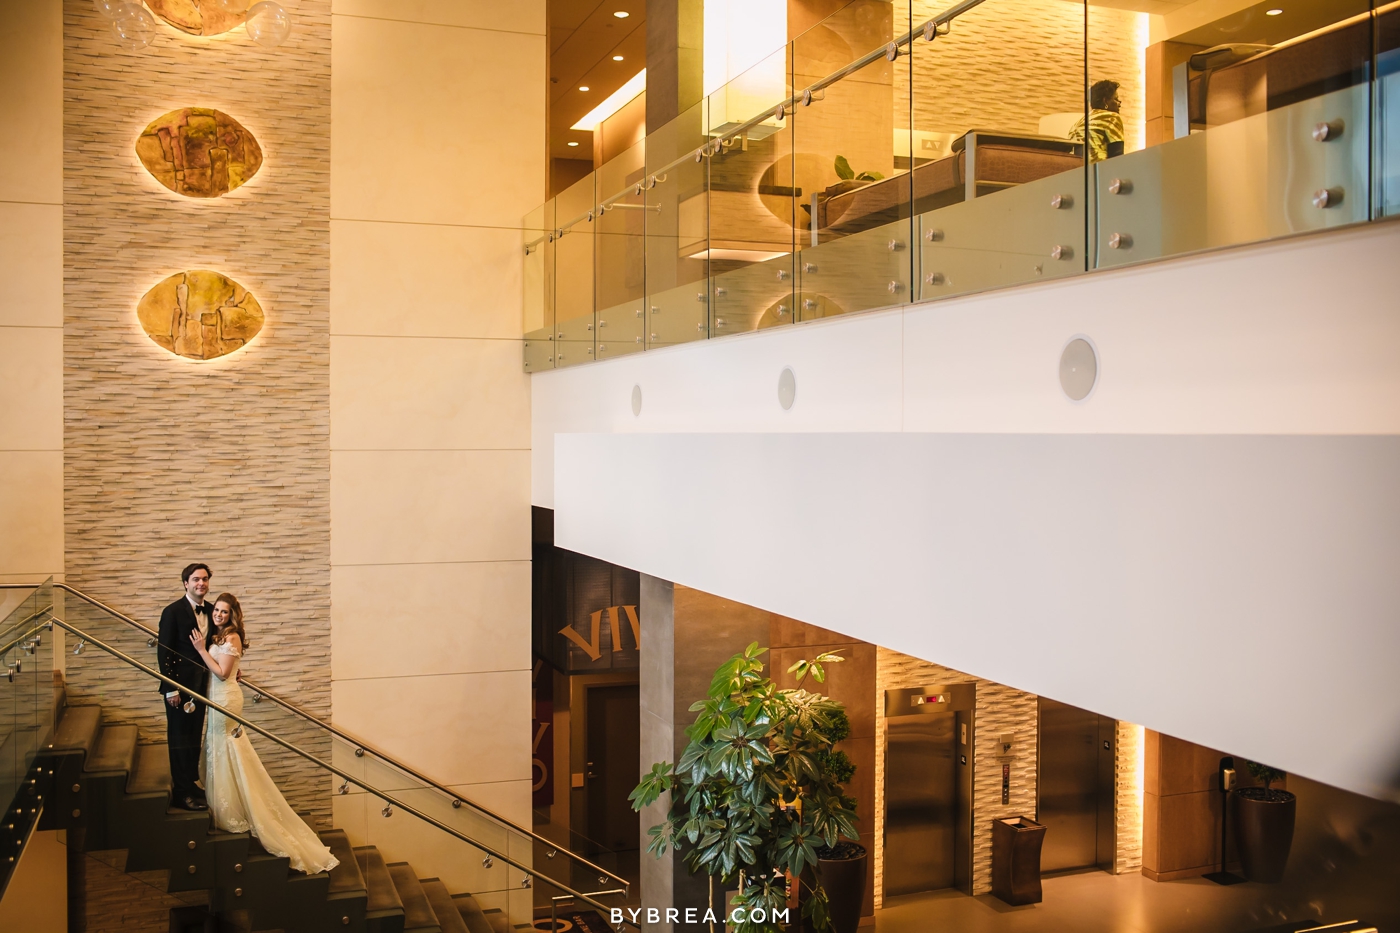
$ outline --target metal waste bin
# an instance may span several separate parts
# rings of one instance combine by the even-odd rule
[[[1008,904],[1019,905],[1039,903],[1042,899],[1040,872],[1040,858],[1046,826],[1023,816],[993,820],[992,846],[992,894]]]

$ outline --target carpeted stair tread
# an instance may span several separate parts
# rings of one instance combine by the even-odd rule
[[[133,724],[106,725],[99,735],[94,749],[85,759],[84,772],[131,772],[136,752],[138,733],[137,727]]]
[[[484,914],[480,905],[473,895],[466,893],[451,896],[452,900],[469,933],[495,933],[494,929]]]
[[[406,862],[386,863],[390,875],[402,901],[404,909],[404,933],[440,933],[441,928],[419,881],[410,864]]]
[[[420,879],[421,886],[436,917],[442,933],[470,933],[446,886],[437,878]]]
[[[494,909],[484,910],[483,913],[489,924],[493,933],[513,933],[507,915],[499,909]]]
[[[356,847],[354,852],[358,867],[365,881],[367,894],[366,912],[368,916],[376,916],[386,912],[403,912],[403,904],[380,852],[374,846]]]
[[[78,750],[86,753],[91,752],[97,740],[101,722],[101,708],[97,706],[69,706],[64,709],[63,715],[55,732],[52,749],[65,751]]]
[[[126,789],[127,794],[169,793],[171,786],[168,746],[164,743],[137,746],[132,770],[128,774]]]
[[[337,894],[366,891],[366,886],[355,855],[347,836],[343,830],[330,830],[318,834],[321,841],[331,849],[332,854],[340,863],[330,871],[329,894]]]

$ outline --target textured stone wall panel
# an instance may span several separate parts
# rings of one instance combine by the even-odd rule
[[[914,124],[917,130],[960,133],[972,128],[1035,134],[1041,117],[1058,112],[1081,111],[1084,106],[1085,7],[1060,0],[999,0],[983,5],[955,19],[949,35],[929,44],[920,39],[913,44]],[[1119,82],[1129,150],[1140,147],[1145,110],[1143,47],[1146,41],[1146,15],[1123,10],[1093,6],[1088,7],[1089,83],[1108,78]],[[950,6],[941,0],[912,0],[895,0],[896,32],[901,32],[911,12],[914,27]],[[909,105],[909,80],[899,68],[896,73],[895,113],[905,113]]]
[[[230,589],[242,599],[251,645],[245,671],[322,716],[330,712],[329,549],[329,301],[330,10],[328,0],[298,2],[293,33],[281,48],[266,50],[251,42],[241,28],[219,37],[191,38],[163,24],[153,46],[137,53],[120,48],[89,0],[64,0],[64,442],[66,571],[69,582],[154,627],[163,606],[180,595],[179,570],[191,560],[206,560],[215,570],[211,595]],[[188,269],[216,269],[254,291],[268,318],[252,344],[216,361],[177,359],[145,337],[135,313],[140,296],[166,276]],[[266,161],[255,178],[222,198],[191,200],[166,189],[141,166],[133,144],[152,119],[188,106],[215,108],[234,117],[260,140]],[[138,722],[145,740],[163,739],[163,715],[152,681],[90,650],[68,661],[71,700],[100,699],[109,718]],[[307,766],[255,736],[254,743],[296,808],[329,814],[328,783]],[[103,631],[150,664],[155,652],[132,634],[103,622]],[[323,756],[330,747],[289,721],[273,723]],[[72,610],[74,620],[97,623],[95,615]]]
[[[884,694],[886,690],[912,688],[928,684],[976,683],[973,795],[973,894],[984,894],[991,890],[991,821],[1004,817],[1036,815],[1038,697],[1031,694],[884,648],[878,649],[876,682],[875,849],[874,853],[875,895],[877,908],[883,904],[884,756],[887,723],[884,714]],[[1011,733],[1017,738],[1010,778],[1009,804],[1001,804],[1001,771],[999,735]]]
[[[1143,778],[1144,730],[1142,726],[1120,721],[1116,723],[1115,790],[1115,874],[1140,870],[1142,865],[1143,797]]]

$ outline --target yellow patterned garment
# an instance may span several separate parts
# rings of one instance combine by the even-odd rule
[[[1094,109],[1089,113],[1089,140],[1090,162],[1101,161],[1113,155],[1122,154],[1125,137],[1124,124],[1120,113],[1108,110]],[[1076,142],[1084,143],[1084,121],[1082,117],[1070,130],[1069,139]]]

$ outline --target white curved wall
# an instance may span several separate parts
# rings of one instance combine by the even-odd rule
[[[1395,314],[1400,228],[1389,224],[649,353],[533,376],[534,503],[556,508],[556,541],[561,545],[1215,747],[1226,747],[1355,791],[1382,794],[1400,757],[1400,693],[1386,671],[1400,655],[1400,593],[1391,571],[1400,559],[1400,315]],[[1101,379],[1086,402],[1070,403],[1057,386],[1058,351],[1077,333],[1091,337],[1100,353]],[[797,403],[786,413],[776,404],[776,376],[785,365],[798,374]],[[630,413],[632,385],[643,388],[643,413]]]

